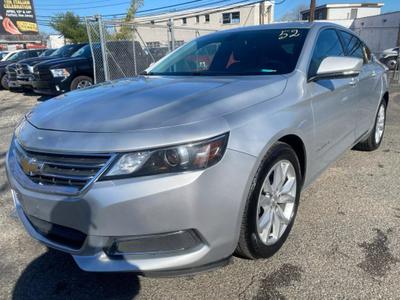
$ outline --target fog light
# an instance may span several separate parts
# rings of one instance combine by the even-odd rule
[[[186,230],[160,234],[133,237],[115,238],[112,240],[110,246],[105,249],[106,254],[111,256],[118,255],[135,254],[158,253],[164,253],[180,251],[191,249],[202,244],[201,240],[194,230]]]

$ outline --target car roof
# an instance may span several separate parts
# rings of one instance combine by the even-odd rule
[[[347,31],[347,28],[332,22],[324,22],[318,21],[314,22],[302,21],[299,21],[295,22],[279,22],[270,24],[241,27],[220,31],[221,32],[233,32],[248,31],[264,29],[290,29],[294,28],[299,29],[309,29],[314,28],[316,29],[328,26],[335,27],[341,29],[346,29]]]

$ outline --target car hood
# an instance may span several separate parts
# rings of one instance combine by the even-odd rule
[[[36,65],[39,69],[54,68],[59,67],[63,67],[72,64],[76,64],[82,61],[86,60],[86,58],[82,57],[60,57],[60,58],[49,60],[41,62]]]
[[[60,58],[60,56],[47,56],[43,57],[40,57],[30,58],[19,61],[19,64],[26,64],[30,66],[32,66],[45,61],[54,60]]]
[[[14,68],[15,69],[17,65],[17,63],[12,63],[8,65],[7,68],[10,69]]]
[[[286,86],[286,77],[280,76],[224,77],[157,77],[150,76],[115,81],[86,89],[72,92],[59,96],[40,105],[27,116],[28,121],[38,129],[79,132],[116,133],[168,128],[208,121],[280,95]]]
[[[15,61],[0,61],[0,68],[4,68],[10,64],[15,63]]]

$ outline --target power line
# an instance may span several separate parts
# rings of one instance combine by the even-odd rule
[[[74,10],[83,10],[99,8],[112,7],[116,6],[120,6],[124,5],[125,6],[129,4],[131,2],[126,2],[122,3],[119,3],[115,4],[114,2],[111,6],[110,4],[102,5],[87,7],[69,7],[69,9]],[[42,8],[39,10],[48,11],[60,11],[60,9],[58,8]]]
[[[224,4],[223,5],[204,8],[203,10],[199,10],[194,12],[183,12],[184,10],[165,12],[160,14],[156,14],[142,15],[139,17],[147,17],[163,15],[176,12],[178,13],[182,11],[182,13],[181,14],[173,15],[174,18],[191,14],[200,14],[208,11],[217,12],[227,10],[232,8],[228,7]],[[265,1],[263,0],[257,0],[253,1],[245,0],[240,0],[242,1],[233,2],[228,5],[235,5],[243,3],[242,4],[234,7],[237,8],[243,7],[249,5],[255,4]],[[207,5],[217,4],[229,1],[232,1],[230,0],[222,0],[211,3]],[[204,6],[198,6],[196,7],[192,7],[188,10],[196,8],[200,8]]]
[[[169,5],[161,7],[137,11],[138,14],[146,12],[150,12],[153,11],[154,13],[147,14],[143,14],[136,17],[148,17],[167,14],[177,12],[182,12],[186,10],[190,10],[198,8],[205,7],[204,10],[197,11],[194,13],[200,13],[211,10],[216,9],[222,8],[226,5],[206,7],[210,5],[219,4],[227,2],[231,2],[230,5],[234,5],[242,3],[244,4],[238,7],[247,6],[245,5],[250,5],[262,2],[263,0],[252,1],[247,0],[243,0],[235,2],[232,2],[232,0],[221,0],[212,2],[204,3],[203,4],[189,7],[178,10],[172,10],[157,12],[159,10],[181,6],[197,2],[206,1],[204,0],[193,0],[173,5]],[[112,17],[125,16],[127,13],[121,13],[117,14],[102,15],[102,17]],[[37,17],[43,20],[50,20],[56,16],[48,16],[38,15]],[[286,0],[282,0],[278,2],[270,1],[270,2],[276,5],[283,4]],[[185,15],[190,14],[190,12],[186,12],[178,15],[174,15],[174,17],[184,16]],[[82,20],[86,17],[80,17]],[[221,10],[226,10],[225,8]]]
[[[252,4],[252,2],[249,2],[249,0],[242,0],[238,2],[235,2],[231,0],[218,0],[220,1],[215,1],[199,5],[189,7],[178,10],[171,10],[159,12],[157,12],[150,14],[140,14],[141,13],[145,11],[138,11],[137,13],[141,15],[137,15],[137,17],[146,17],[150,16],[166,14],[183,11],[186,10],[190,10],[198,8],[207,7],[206,10],[208,10],[216,8],[216,6],[208,7],[207,6],[211,5],[224,3],[227,2],[231,2],[230,4],[232,5],[244,2],[248,2],[248,4]],[[119,16],[123,16],[127,14],[125,13],[120,13],[122,14],[104,15],[107,16],[115,16],[113,17]],[[264,0],[259,0],[255,2],[254,3],[261,2]]]
[[[99,3],[104,3],[104,2],[108,3],[111,1],[109,0],[101,0],[97,1],[93,1],[85,2],[73,3],[73,5],[80,5],[91,4],[91,5]],[[49,4],[45,3],[44,5],[47,7],[59,7],[64,4]],[[38,4],[35,4],[35,7],[39,7],[42,5]]]
[[[140,14],[148,12],[152,12],[176,7],[183,6],[194,3],[206,1],[207,0],[193,0],[189,1],[172,5],[163,6],[161,7],[142,10],[139,10],[135,13]],[[204,4],[191,7],[183,8],[185,10],[189,9],[198,8],[207,5],[218,4],[224,2],[231,1],[233,0],[219,0],[221,1],[216,1],[208,3],[204,3]],[[117,13],[119,14],[115,14],[101,15],[105,17],[110,16],[123,16],[127,14],[125,13]],[[38,15],[38,17],[48,18],[52,18],[54,16],[50,16]],[[116,4],[111,4],[113,5],[106,5],[100,7],[106,7],[113,6]],[[164,13],[167,13],[177,11],[175,10],[171,11],[167,11]],[[281,2],[276,4],[279,4],[287,0],[281,0]],[[83,9],[94,8],[92,7],[88,7],[86,8],[81,8]]]
[[[242,3],[244,3],[241,7],[265,1],[265,0],[252,1],[248,0],[243,0],[236,2],[231,1],[233,0],[221,0],[217,1],[211,2],[205,4],[194,6],[193,6],[179,10],[166,11],[162,12],[158,12],[151,14],[143,14],[136,16],[139,17],[146,17],[155,16],[159,15],[166,14],[188,10],[205,7],[205,9],[201,11],[197,11],[193,13],[198,13],[213,9],[218,8],[225,6],[225,4],[222,6],[216,6],[206,7],[210,5],[225,3],[226,2],[231,2],[231,3],[227,5],[234,5]],[[276,4],[274,5],[278,5],[283,3],[287,0],[282,0],[279,2],[270,1],[270,2]],[[115,14],[113,15],[104,15],[107,16],[123,16],[126,14]],[[184,14],[190,14],[190,12],[188,12]],[[140,11],[136,12],[140,14]]]
[[[76,10],[83,10],[97,8],[111,7],[123,5],[127,5],[131,3],[131,1],[124,1],[126,2],[117,3],[102,5],[95,6],[81,7],[67,7],[67,9]],[[182,3],[155,8],[143,10],[138,10],[137,13],[147,12],[165,9],[165,8],[169,8],[181,6],[189,4],[204,1],[206,0],[191,0],[193,1],[189,1]],[[47,11],[54,11],[61,10],[58,8],[40,8],[40,10]]]

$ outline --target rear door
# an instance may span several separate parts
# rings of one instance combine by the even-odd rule
[[[356,127],[356,137],[358,138],[367,133],[371,126],[374,119],[377,93],[379,96],[381,87],[378,85],[379,81],[376,80],[377,74],[375,67],[371,60],[371,55],[369,50],[359,38],[352,34],[344,31],[340,31],[340,34],[343,40],[343,44],[345,45],[346,56],[349,56],[363,59],[364,63],[358,78],[356,109],[355,113]],[[369,58],[368,55],[367,50],[369,53]]]
[[[314,146],[315,156],[319,159],[315,170],[322,169],[333,161],[351,145],[355,139],[355,125],[356,121],[353,116],[357,99],[356,92],[357,78],[336,78],[313,81],[308,82],[308,90],[312,98],[311,100],[314,116]],[[344,56],[345,54],[341,41],[336,30],[331,28],[322,30],[318,36],[310,63],[308,74],[308,78],[313,77],[316,73],[319,66],[323,59],[329,56]]]

